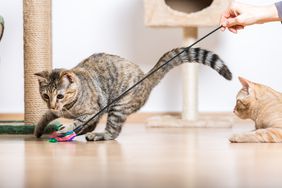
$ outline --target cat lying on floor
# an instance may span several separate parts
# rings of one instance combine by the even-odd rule
[[[271,143],[282,142],[282,93],[276,91],[269,87],[256,83],[247,80],[243,78],[239,77],[239,79],[243,87],[237,95],[236,105],[234,109],[235,114],[242,119],[252,119],[255,123],[255,131],[233,135],[229,140],[236,143],[246,143],[250,142],[254,143],[258,142],[265,143]]]
[[[40,94],[42,98],[46,103],[49,109],[43,116],[35,128],[35,134],[38,138],[42,135],[47,124],[53,120],[59,117],[74,119],[74,123],[68,126],[62,127],[61,133],[72,130],[81,125],[103,108],[112,100],[116,98],[128,88],[144,77],[145,75],[138,66],[125,59],[118,56],[102,53],[95,54],[86,59],[70,70],[58,69],[36,73],[38,77]],[[108,115],[106,127],[104,132],[93,132],[102,114],[97,118],[89,122],[78,134],[86,134],[87,141],[110,140],[115,139],[120,133],[123,125],[127,117],[141,108],[147,100],[152,90],[161,80],[169,70],[183,63],[198,63],[206,65],[212,68],[225,78],[231,80],[232,74],[222,60],[215,53],[199,48],[190,48],[185,50],[182,54],[173,59],[170,63],[166,65],[139,84],[125,96],[115,103],[110,106],[105,113]],[[151,71],[165,63],[177,54],[183,51],[185,48],[177,48],[163,55]]]

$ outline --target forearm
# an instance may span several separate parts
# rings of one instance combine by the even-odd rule
[[[36,125],[34,133],[36,137],[41,137],[41,136],[44,132],[45,127],[49,124],[47,123],[49,123],[55,119],[59,117],[57,116],[51,112],[49,111],[47,111],[41,118],[37,125]]]
[[[261,12],[258,23],[263,23],[277,21],[281,21],[282,15],[282,1],[271,5],[262,6],[261,9],[263,9],[259,12]]]

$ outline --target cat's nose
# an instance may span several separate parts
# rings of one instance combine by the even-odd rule
[[[57,109],[56,108],[56,106],[54,105],[50,105],[50,109],[53,110]]]

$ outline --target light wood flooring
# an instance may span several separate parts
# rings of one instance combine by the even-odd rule
[[[83,137],[78,137],[75,141],[67,143],[50,143],[46,139],[36,140],[33,136],[7,135],[0,135],[0,188],[26,187],[43,188],[62,187],[67,188],[74,187],[85,188],[89,187],[98,188],[108,187],[113,188],[183,188],[260,188],[282,188],[282,144],[230,144],[228,138],[232,133],[252,130],[252,125],[237,125],[231,129],[203,128],[199,129],[183,128],[147,128],[141,124],[126,124],[120,136],[116,141],[98,142],[86,142]]]

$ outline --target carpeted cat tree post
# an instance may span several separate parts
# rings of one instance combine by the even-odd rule
[[[151,27],[160,27],[164,28],[177,27],[181,27],[183,31],[183,46],[187,47],[197,40],[197,28],[204,26],[218,26],[220,15],[232,0],[144,0],[145,14],[145,25]],[[198,117],[198,84],[199,64],[183,64],[182,67],[183,89],[183,106],[182,117],[174,117],[170,116],[154,117],[148,120],[148,126],[157,127],[164,127],[168,126],[177,127],[189,126],[190,127],[226,127],[231,125],[230,121],[223,118],[213,121],[211,117]]]
[[[40,118],[42,114],[46,111],[46,105],[40,97],[38,88],[39,88],[37,79],[34,73],[39,72],[43,70],[51,70],[52,66],[51,59],[52,52],[51,51],[51,0],[23,0],[24,30],[24,89],[25,111],[25,124],[36,124]]]

